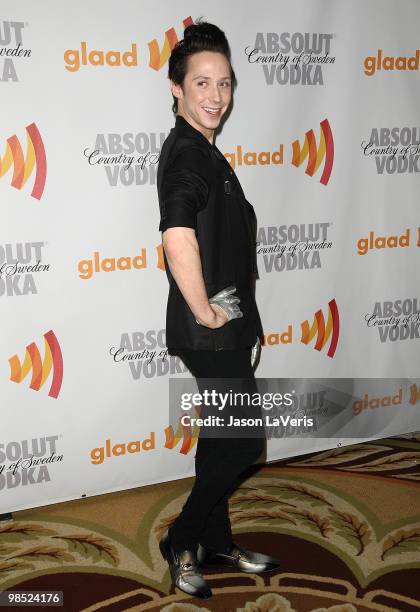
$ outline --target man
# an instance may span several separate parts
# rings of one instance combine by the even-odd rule
[[[214,144],[214,133],[231,104],[235,77],[230,61],[230,49],[224,33],[213,24],[199,23],[186,27],[183,39],[174,48],[168,62],[176,123],[161,150],[157,181],[161,218],[160,222],[166,270],[170,285],[166,321],[167,352],[179,355],[197,379],[199,388],[204,389],[202,378],[237,379],[250,392],[257,391],[251,360],[263,332],[254,295],[254,281],[257,273],[255,247],[256,218],[252,205],[246,200],[238,179],[223,155]],[[213,438],[205,437],[200,430],[195,460],[196,478],[192,491],[179,516],[161,540],[160,549],[169,566],[174,584],[182,590],[198,597],[211,597],[211,590],[199,572],[199,566],[212,562],[231,565],[242,571],[259,572],[278,567],[278,562],[271,557],[243,549],[233,542],[228,510],[228,499],[237,477],[262,454],[265,446],[262,432],[250,437]]]

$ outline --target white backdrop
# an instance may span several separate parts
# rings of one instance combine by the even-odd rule
[[[230,42],[238,83],[232,113],[215,143],[231,162],[259,219],[257,297],[266,337],[257,377],[414,378],[418,375],[420,290],[418,269],[420,237],[418,206],[420,121],[418,106],[420,91],[418,37],[420,5],[414,0],[400,4],[382,0],[348,2],[323,0],[267,1],[262,4],[214,1],[210,4],[188,1],[149,3],[131,0],[118,7],[109,0],[65,3],[48,0],[37,2],[3,0],[0,17],[0,198],[2,219],[0,245],[0,388],[2,413],[0,443],[0,512],[11,511],[193,475],[194,445],[167,437],[169,376],[190,376],[180,360],[165,356],[165,314],[168,285],[161,258],[156,173],[160,146],[174,123],[167,73],[167,55],[188,20],[202,16],[223,28]],[[418,430],[420,426],[418,385],[405,386],[401,403],[388,405],[385,396],[396,396],[400,387],[396,384],[353,418],[355,438],[373,421],[379,437]],[[268,460],[348,443],[352,439],[269,440]],[[335,312],[333,328],[328,324],[329,303]],[[314,334],[305,338],[305,324]]]

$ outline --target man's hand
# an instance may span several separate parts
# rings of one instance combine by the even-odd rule
[[[230,286],[220,291],[209,299],[209,304],[216,316],[216,318],[209,321],[202,322],[204,319],[196,319],[197,323],[202,324],[213,329],[220,327],[233,319],[244,317],[238,305],[241,299],[235,295],[236,287]],[[223,317],[221,325],[219,321],[220,316]]]
[[[201,318],[196,320],[197,323],[211,329],[216,329],[221,327],[225,325],[229,321],[228,316],[224,309],[217,304],[210,304],[210,317]]]

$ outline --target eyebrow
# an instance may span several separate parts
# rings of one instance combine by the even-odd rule
[[[200,75],[198,76],[193,78],[192,80],[196,80],[201,78],[202,79],[208,79],[211,77]],[[221,81],[224,80],[231,80],[231,77],[229,76],[225,76],[220,79]]]

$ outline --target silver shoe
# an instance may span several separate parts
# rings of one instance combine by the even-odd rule
[[[159,543],[160,550],[163,557],[168,563],[172,580],[175,586],[187,594],[200,598],[210,598],[212,594],[211,590],[199,571],[196,554],[190,550],[185,550],[179,553],[172,548],[168,531],[167,529]]]
[[[226,565],[234,567],[241,571],[249,573],[259,573],[279,568],[281,564],[278,560],[269,555],[261,553],[246,550],[234,543],[229,552],[211,552],[199,544],[197,552],[197,560],[200,566],[208,564]]]

